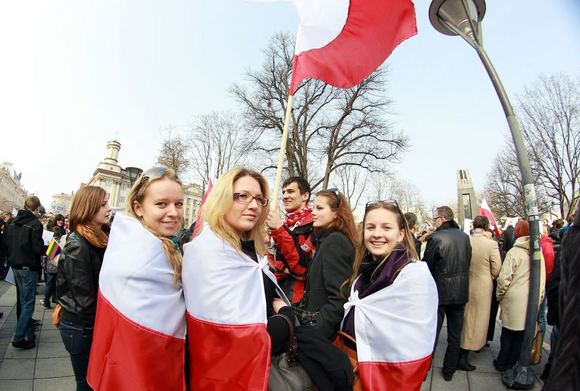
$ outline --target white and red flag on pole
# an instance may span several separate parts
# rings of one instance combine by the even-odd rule
[[[429,369],[436,334],[438,299],[437,287],[425,263],[419,261],[406,265],[391,285],[363,298],[358,298],[358,291],[354,291],[354,284],[348,301],[345,305],[345,314],[354,306],[355,331],[360,380],[364,391],[409,390],[420,390],[423,381]]]
[[[185,304],[182,289],[175,283],[173,270],[165,254],[161,241],[145,228],[134,218],[118,212],[114,220],[99,279],[99,290],[97,311],[87,379],[93,390],[185,390]]]
[[[188,348],[191,360],[190,373],[190,389],[198,391],[225,391],[238,390],[265,391],[268,385],[271,348],[271,341],[267,329],[267,316],[264,289],[263,271],[276,285],[276,278],[269,270],[266,256],[256,262],[236,249],[212,232],[209,225],[205,224],[198,236],[184,246],[184,259],[183,270],[184,290],[187,312]]]
[[[378,68],[401,42],[417,33],[414,5],[411,0],[294,0],[300,17],[300,24],[297,36],[292,76],[289,94],[293,96],[301,80],[312,78],[320,80],[336,87],[349,88],[356,85]]]
[[[479,209],[479,215],[487,217],[497,238],[498,237],[502,234],[500,233],[499,227],[486,200],[484,198]]]

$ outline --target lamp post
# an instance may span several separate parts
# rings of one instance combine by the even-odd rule
[[[126,173],[129,178],[130,184],[132,186],[136,180],[143,171],[142,169],[135,167],[126,167],[125,170]]]
[[[526,325],[520,358],[513,368],[505,372],[502,376],[502,381],[509,387],[524,389],[531,389],[534,384],[534,376],[529,364],[531,348],[537,320],[540,278],[540,264],[541,260],[539,248],[539,215],[535,187],[533,182],[530,164],[527,154],[519,125],[508,97],[496,71],[483,47],[483,40],[481,34],[481,23],[486,11],[485,0],[432,0],[429,11],[429,16],[431,23],[436,30],[446,35],[459,35],[475,49],[481,60],[491,80],[503,108],[513,139],[524,186],[525,193],[526,211],[530,228],[530,283],[526,319]]]

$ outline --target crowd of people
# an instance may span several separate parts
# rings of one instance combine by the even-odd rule
[[[455,372],[476,370],[468,356],[483,349],[493,338],[499,306],[501,324],[500,351],[493,363],[498,372],[509,370],[519,361],[523,342],[530,276],[530,225],[523,219],[496,238],[485,215],[474,218],[471,236],[460,229],[449,206],[438,207],[432,217],[433,231],[418,232],[416,215],[403,212],[396,200],[371,200],[366,204],[362,221],[357,225],[347,199],[337,188],[312,193],[309,183],[302,177],[289,177],[282,185],[283,214],[278,205],[271,205],[268,182],[260,172],[237,167],[224,174],[209,193],[191,230],[183,241],[184,190],[180,180],[171,169],[155,167],[142,173],[128,193],[125,210],[110,223],[111,211],[105,189],[86,185],[74,195],[69,215],[39,220],[40,199],[30,195],[16,217],[3,216],[1,254],[12,268],[18,292],[18,319],[11,344],[19,350],[36,347],[34,311],[37,282],[44,273],[45,289],[42,305],[48,309],[56,301],[61,339],[70,356],[78,390],[166,389],[171,390],[292,390],[298,372],[280,376],[279,365],[290,363],[301,370],[302,389],[335,390],[419,390],[431,366],[439,335],[446,320],[447,344],[442,367],[442,378],[451,382]],[[549,391],[580,384],[578,376],[578,259],[580,215],[575,222],[542,226],[538,323],[543,337],[549,324],[553,326],[550,356],[542,376]],[[42,230],[50,230],[63,251],[57,257],[47,257]],[[573,364],[576,370],[562,372]]]

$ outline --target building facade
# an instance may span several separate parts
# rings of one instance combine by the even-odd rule
[[[74,196],[74,192],[70,194],[65,193],[61,193],[53,195],[51,203],[50,210],[53,214],[61,214],[65,216],[69,214],[71,204],[73,196]]]
[[[17,174],[13,168],[12,164],[8,162],[4,162],[0,167],[0,210],[5,211],[11,211],[14,209],[18,210],[23,208],[27,196],[27,192],[23,187],[20,180],[21,178],[21,174]]]

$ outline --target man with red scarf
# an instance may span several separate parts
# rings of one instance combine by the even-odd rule
[[[312,209],[308,204],[310,197],[310,186],[304,178],[295,176],[286,179],[282,186],[282,199],[284,204],[286,215],[283,223],[277,205],[273,205],[266,222],[269,228],[273,244],[268,256],[269,262],[274,269],[280,286],[292,303],[297,303],[303,298],[307,270],[314,253],[314,247],[310,239],[313,230]]]

